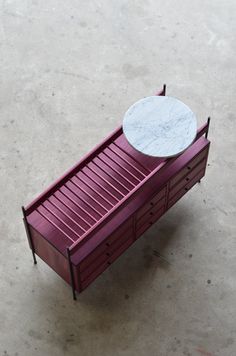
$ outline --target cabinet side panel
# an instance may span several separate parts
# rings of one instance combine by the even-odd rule
[[[71,284],[70,277],[69,267],[67,258],[64,256],[50,244],[49,244],[47,240],[43,238],[43,236],[36,231],[32,226],[30,226],[30,230],[32,237],[35,249],[35,253],[48,265],[62,278],[69,284]],[[75,268],[74,267],[74,272],[75,284],[76,290],[79,291],[79,285],[77,273],[77,269]]]

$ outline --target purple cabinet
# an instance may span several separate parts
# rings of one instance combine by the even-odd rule
[[[177,157],[169,159],[162,159],[145,156],[132,148],[124,137],[121,126],[116,130],[80,161],[23,210],[25,225],[30,247],[36,264],[35,253],[43,260],[68,283],[72,286],[73,296],[82,291],[107,268],[196,183],[201,180],[205,173],[210,142],[207,139],[209,121],[198,130],[196,141],[183,153]],[[165,95],[164,90],[158,95]]]

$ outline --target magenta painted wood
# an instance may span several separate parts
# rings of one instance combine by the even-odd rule
[[[204,176],[206,167],[209,147],[209,142],[203,135],[208,133],[209,121],[199,129],[195,142],[187,150],[177,157],[165,160],[146,156],[131,147],[124,136],[121,127],[116,130],[80,161],[23,210],[25,215],[26,226],[32,251],[42,258],[48,264],[66,281],[72,285],[73,293],[82,291],[140,236],[163,215],[166,210],[176,202],[198,181]],[[164,88],[160,95],[166,94]]]

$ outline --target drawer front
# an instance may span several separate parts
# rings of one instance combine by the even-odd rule
[[[189,182],[176,193],[168,202],[168,208],[169,208],[175,203],[190,189],[203,177],[205,172],[205,168],[204,168]]]
[[[92,264],[89,268],[82,272],[80,277],[81,279],[81,285],[83,290],[108,267],[130,246],[133,242],[133,236],[130,236],[127,240],[127,238],[122,241],[121,240],[119,246],[117,241],[112,245],[110,246],[109,250],[110,251],[102,256],[104,257],[100,259],[98,263],[96,263]]]
[[[82,282],[87,278],[95,271],[100,268],[100,266],[106,262],[107,262],[108,258],[107,253],[109,252],[104,252],[106,253],[101,254],[98,258],[92,261],[85,269],[81,271],[80,278]]]
[[[173,179],[171,179],[170,183],[170,187],[174,186],[180,180],[192,170],[197,165],[205,158],[206,160],[207,158],[209,146],[206,148],[201,152],[184,167]]]
[[[127,231],[131,231],[129,233],[133,231],[133,222],[132,218],[131,218],[123,224],[112,234],[104,241],[91,253],[80,263],[80,271],[82,271],[86,269],[103,254],[106,253],[108,248],[114,241],[119,240],[120,236],[127,235]]]
[[[82,290],[84,289],[91,283],[110,265],[107,260],[106,261],[96,268],[88,277],[88,278],[83,281],[81,281],[81,286]]]
[[[165,208],[163,207],[153,213],[152,216],[150,213],[149,215],[147,214],[145,219],[142,220],[142,224],[139,224],[137,227],[136,234],[137,238],[139,237],[149,228],[162,216],[165,211]]]
[[[81,271],[81,281],[85,280],[87,277],[101,265],[110,259],[116,252],[116,251],[120,249],[120,246],[124,245],[127,241],[133,241],[133,234],[129,234],[127,233],[122,236],[112,244],[107,247],[105,251],[94,260],[87,267]]]
[[[138,219],[144,215],[147,211],[156,205],[159,204],[160,201],[164,199],[165,200],[166,191],[166,187],[163,189],[151,199],[141,208],[139,210],[137,213],[136,218]]]
[[[123,224],[112,234],[106,239],[106,245],[109,246],[113,243],[118,240],[124,235],[134,234],[133,233],[133,218],[131,218]]]
[[[150,209],[138,219],[136,223],[136,227],[137,229],[141,226],[148,220],[149,220],[154,216],[155,216],[158,211],[162,208],[164,209],[165,207],[165,198],[162,199],[162,200],[157,203],[154,207]]]
[[[188,171],[190,172],[180,180],[174,187],[170,188],[169,196],[169,200],[170,199],[182,188],[196,176],[201,170],[205,169],[207,161],[205,158],[205,160],[200,162],[194,169]]]

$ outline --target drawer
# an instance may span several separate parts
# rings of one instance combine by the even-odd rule
[[[121,236],[134,233],[133,232],[133,218],[128,219],[125,223],[124,223],[113,233],[106,239],[106,245],[109,246],[117,240],[119,240]]]
[[[126,239],[122,242],[121,242],[119,246],[113,247],[112,254],[111,252],[110,256],[104,255],[104,260],[100,259],[99,264],[94,264],[89,268],[85,271],[81,273],[81,283],[82,289],[84,289],[97,277],[109,266],[130,246],[133,242],[133,237],[128,237],[130,238]]]
[[[97,258],[90,263],[90,265],[87,265],[86,268],[81,271],[80,276],[82,282],[87,278],[96,270],[100,268],[100,266],[108,260],[108,257],[107,252],[104,252],[104,253],[98,256],[98,258]]]
[[[205,158],[204,160],[199,163],[194,169],[190,170],[188,174],[181,179],[175,186],[170,189],[169,195],[169,199],[170,199],[182,188],[196,176],[201,170],[205,169],[207,161]]]
[[[115,250],[114,250],[112,254],[109,258],[109,259],[108,263],[110,264],[114,262],[128,247],[132,244],[134,240],[133,237],[131,237],[127,240]]]
[[[166,192],[166,185],[164,188],[151,199],[151,204],[153,205],[157,204],[157,202],[163,198],[165,196]]]
[[[154,206],[159,204],[160,201],[165,200],[166,187],[163,189],[151,199],[143,206],[139,209],[136,215],[137,220],[138,219],[144,215],[148,210]]]
[[[106,252],[107,248],[106,242],[104,242],[101,244],[91,253],[80,263],[80,271],[82,271],[86,269],[87,268],[103,254]]]
[[[93,271],[88,277],[88,278],[81,282],[81,286],[82,290],[84,289],[98,277],[110,264],[107,260],[104,262]]]
[[[142,224],[137,225],[136,234],[137,239],[139,237],[149,228],[162,216],[165,211],[165,208],[163,207],[157,211],[152,215],[147,216],[145,220],[143,218]]]
[[[168,208],[169,208],[175,203],[193,186],[203,177],[205,172],[205,168],[204,168],[188,183],[183,187],[169,200],[168,204]]]
[[[152,209],[150,209],[137,220],[136,225],[136,229],[137,229],[142,225],[148,220],[152,219],[161,208],[165,209],[165,198],[164,198],[156,204]]]
[[[112,234],[104,241],[93,251],[80,263],[80,271],[82,271],[91,265],[94,261],[98,259],[100,255],[105,253],[110,245],[115,241],[119,239],[120,236],[123,236],[126,231],[133,231],[133,221],[132,219],[128,219],[128,221],[127,221],[123,224]]]
[[[171,179],[170,183],[170,187],[174,186],[178,181],[182,178],[205,158],[207,159],[208,151],[209,146],[203,150],[182,169],[181,170],[175,177]]]
[[[133,233],[128,234],[128,233],[120,236],[120,238],[106,248],[106,250],[101,254],[81,271],[81,281],[85,280],[88,276],[102,264],[115,254],[116,252],[120,247],[122,245],[126,243],[126,241],[132,241],[134,240]]]

